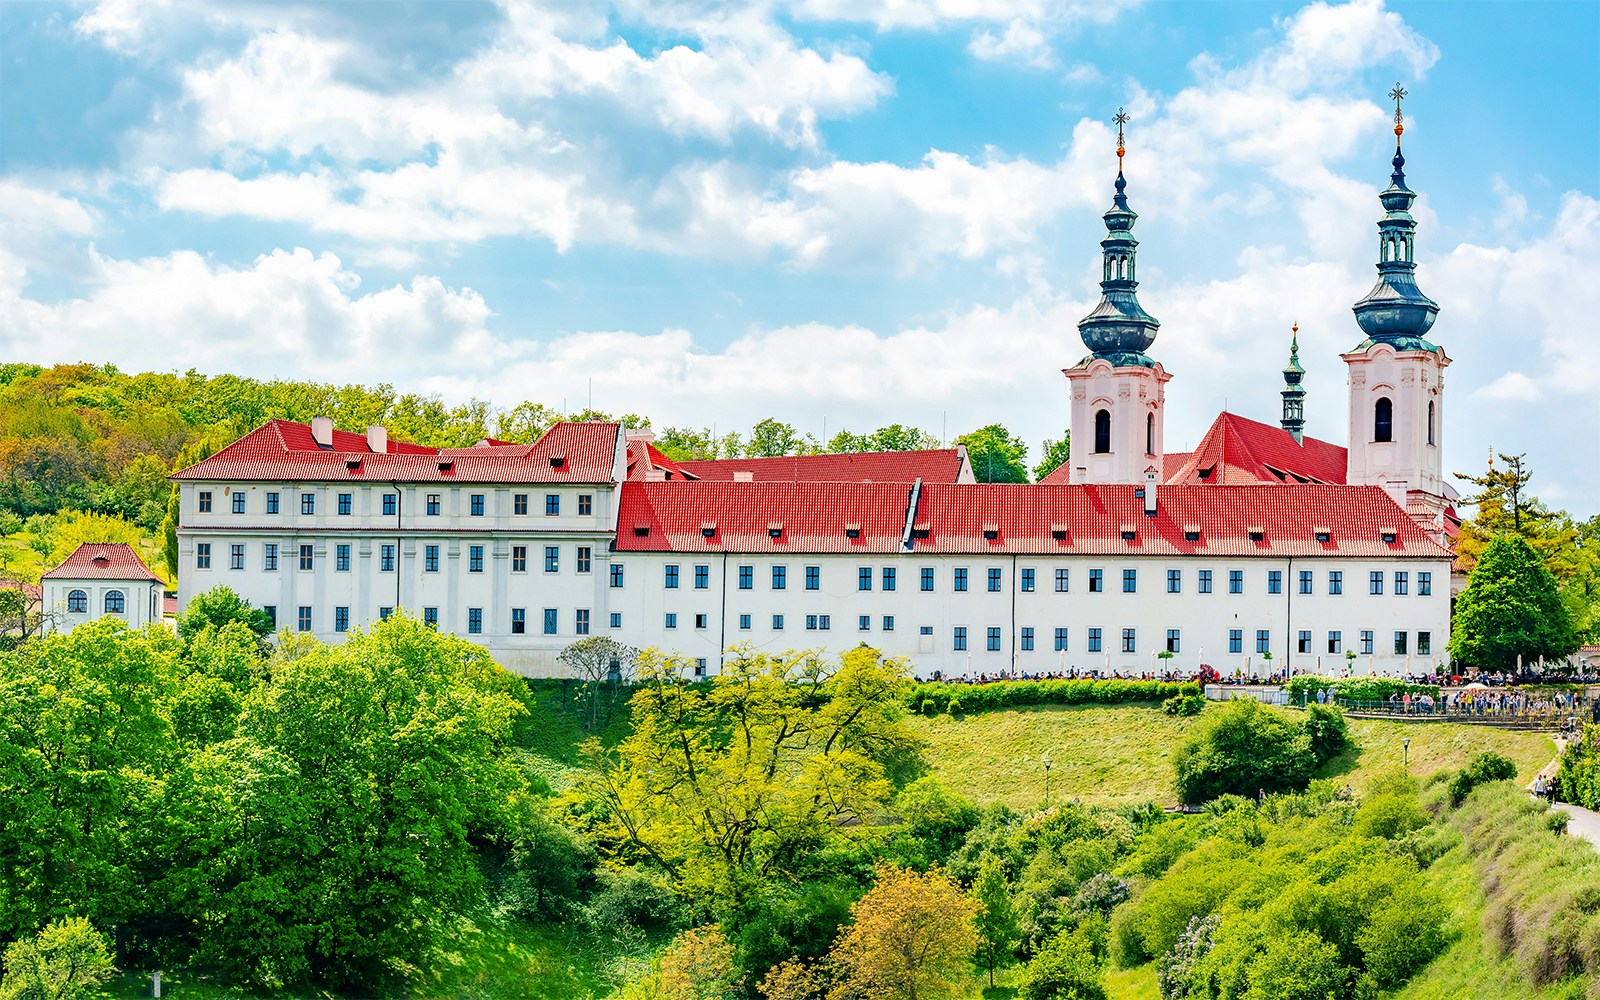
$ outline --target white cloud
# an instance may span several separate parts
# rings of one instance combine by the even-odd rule
[[[989,61],[1013,61],[1039,69],[1051,68],[1055,63],[1055,57],[1045,33],[1035,24],[1019,19],[1011,21],[999,35],[987,29],[975,34],[969,44],[968,51],[978,59]]]
[[[1469,398],[1502,402],[1538,402],[1544,397],[1538,383],[1528,376],[1520,372],[1508,372],[1495,380],[1472,391]]]

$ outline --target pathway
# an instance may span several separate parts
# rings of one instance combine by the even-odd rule
[[[1588,840],[1596,849],[1600,851],[1600,813],[1564,802],[1554,802],[1553,808],[1561,810],[1569,815],[1568,834]],[[1558,736],[1554,738],[1557,745],[1557,756],[1537,774],[1547,779],[1552,778],[1558,769],[1561,753],[1565,748],[1566,740]],[[1530,781],[1528,787],[1531,792],[1533,783]]]

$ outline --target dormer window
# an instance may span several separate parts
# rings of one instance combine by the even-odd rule
[[[556,469],[563,469],[565,466],[566,460],[564,456],[552,456],[549,460],[551,468]]]
[[[1251,542],[1262,542],[1264,539],[1264,531],[1252,529],[1248,533],[1248,537]]]
[[[346,459],[346,463],[347,470],[355,471],[360,469],[362,465],[362,460],[359,458]]]
[[[1184,533],[1184,540],[1190,542],[1198,542],[1200,538],[1200,532],[1197,530],[1186,530]]]
[[[1136,532],[1131,530],[1123,530],[1121,533],[1122,540],[1130,542],[1136,540]]]
[[[648,524],[640,524],[635,526],[633,530],[636,537],[647,537],[650,532],[650,528]]]
[[[1391,530],[1381,532],[1380,537],[1383,543],[1388,544],[1394,544],[1397,539],[1397,533]]]
[[[930,528],[928,524],[924,523],[913,524],[912,535],[913,539],[928,539],[930,536]]]
[[[986,540],[993,541],[998,538],[998,526],[995,524],[983,524],[982,531],[983,536]]]
[[[709,539],[713,538],[716,534],[717,526],[715,522],[706,521],[701,524],[701,533],[704,538]]]
[[[1314,534],[1314,539],[1317,543],[1326,544],[1331,541],[1331,532],[1324,529],[1319,529]]]
[[[861,526],[858,524],[847,524],[845,527],[845,534],[848,539],[859,539],[861,535]]]
[[[437,464],[438,470],[441,472],[450,472],[453,468],[453,461],[449,460],[440,460]]]
[[[1050,532],[1052,539],[1056,541],[1066,541],[1068,533],[1067,528],[1063,525],[1052,525]]]
[[[769,537],[775,540],[781,538],[783,531],[783,524],[774,522],[768,524],[767,529]]]

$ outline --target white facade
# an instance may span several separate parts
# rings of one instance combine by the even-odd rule
[[[1163,478],[1164,432],[1164,385],[1173,377],[1158,363],[1151,367],[1134,365],[1119,367],[1097,357],[1084,366],[1064,370],[1071,396],[1070,425],[1070,482],[1076,484],[1144,484],[1148,469],[1155,468],[1158,478]]]
[[[70,631],[79,625],[108,615],[118,618],[134,629],[162,619],[162,586],[148,579],[126,579],[47,577],[41,581],[44,618],[43,629],[45,633]]]
[[[1444,408],[1444,370],[1451,362],[1443,351],[1409,350],[1397,352],[1390,344],[1376,343],[1365,350],[1342,355],[1348,367],[1349,415],[1347,484],[1383,486],[1403,506],[1408,492],[1420,492],[1435,497],[1453,496],[1442,471]]]

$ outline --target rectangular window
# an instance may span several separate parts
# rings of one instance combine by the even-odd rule
[[[560,513],[560,494],[547,494],[545,498],[545,516],[558,516]]]
[[[1312,641],[1312,633],[1308,630],[1299,630],[1297,638],[1297,651],[1300,653],[1310,653]]]
[[[398,498],[397,494],[390,493],[382,494],[382,514],[385,516],[396,516],[398,511]]]
[[[881,590],[888,592],[892,592],[896,590],[896,569],[893,567],[883,567],[881,575]]]
[[[547,608],[543,610],[543,632],[547,635],[554,635],[558,633],[558,609]]]
[[[1342,595],[1342,579],[1343,575],[1342,571],[1329,571],[1328,576],[1328,595]]]
[[[392,615],[394,611],[394,608],[390,606],[379,606],[379,617],[380,621],[387,621]]]
[[[1243,594],[1243,570],[1229,570],[1229,594]]]
[[[805,589],[808,591],[816,591],[820,590],[820,566],[805,566]]]
[[[826,631],[831,629],[831,616],[825,614],[819,616],[820,621],[819,624],[820,629]]]
[[[808,630],[816,630],[818,627],[818,615],[813,614],[805,616],[805,628]]]
[[[481,545],[473,545],[469,547],[469,562],[468,571],[471,573],[479,573],[483,572],[484,566],[484,547]]]
[[[1020,630],[1019,645],[1021,651],[1034,651],[1034,627],[1022,627]]]
[[[209,569],[211,564],[211,544],[207,542],[201,542],[196,544],[196,569]]]
[[[967,651],[967,627],[958,626],[953,628],[953,647],[954,651]]]
[[[987,628],[986,641],[986,648],[988,651],[997,652],[1001,650],[1001,628],[992,626]]]
[[[1394,634],[1394,653],[1398,656],[1402,656],[1407,654],[1408,646],[1408,633],[1405,631],[1396,631]]]
[[[694,587],[698,590],[705,590],[709,589],[709,565],[703,564],[697,564],[694,569]]]
[[[1361,630],[1360,635],[1361,655],[1372,655],[1374,652],[1375,640],[1373,630]]]
[[[438,544],[427,544],[424,549],[424,571],[429,573],[438,572],[440,559]]]
[[[1064,593],[1069,591],[1069,577],[1070,571],[1066,568],[1057,568],[1054,573],[1055,583],[1055,591],[1059,593]]]
[[[1054,631],[1054,647],[1056,651],[1061,652],[1067,651],[1068,647],[1068,629],[1065,627],[1057,627]]]
[[[528,494],[524,493],[517,493],[513,495],[513,511],[514,515],[526,515],[528,512]]]
[[[697,613],[694,617],[694,628],[702,630],[708,628],[708,615],[704,613]]]
[[[1384,591],[1384,574],[1380,571],[1371,571],[1369,574],[1369,595],[1382,595]]]
[[[431,627],[437,628],[438,624],[438,608],[434,606],[432,607],[425,607],[423,610],[423,616],[424,624]]]
[[[275,630],[277,626],[277,611],[275,605],[265,605],[262,610],[266,617],[270,629]]]
[[[210,513],[212,510],[212,491],[199,491],[197,495],[198,503],[198,511],[201,513]]]
[[[526,634],[526,608],[511,608],[511,634],[518,635]]]
[[[441,494],[433,493],[435,494],[427,494],[425,502],[425,513],[429,516],[438,516],[441,512]]]
[[[673,612],[669,612],[664,614],[664,627],[667,629],[676,629],[677,625],[677,614]]]
[[[266,495],[266,513],[271,514],[278,514],[280,511],[280,494],[277,492],[268,492]]]
[[[934,589],[934,569],[931,567],[923,567],[920,571],[920,590],[923,592],[932,592]]]
[[[894,616],[882,616],[882,630],[886,632],[890,632],[894,631],[894,627],[895,621]]]
[[[988,569],[988,592],[1000,592],[1002,587],[1002,569],[992,567]]]
[[[664,566],[664,589],[677,589],[679,585],[679,566],[675,564],[668,564]]]
[[[1098,593],[1103,592],[1104,585],[1102,569],[1091,569],[1089,572],[1089,593]]]
[[[1236,629],[1230,629],[1228,635],[1229,653],[1242,653],[1242,630]]]
[[[468,634],[481,634],[483,627],[483,612],[481,608],[468,608]]]
[[[230,544],[230,569],[235,570],[243,570],[245,557],[244,552],[245,547],[242,543]]]
[[[1032,568],[1022,568],[1020,578],[1020,585],[1021,591],[1026,593],[1035,591],[1035,570]]]
[[[590,609],[576,609],[575,614],[575,634],[580,635],[586,635],[590,634]]]
[[[1212,593],[1213,581],[1213,571],[1208,569],[1200,569],[1198,573],[1197,589],[1200,594],[1208,594]]]
[[[340,493],[337,497],[337,513],[341,516],[350,516],[353,512],[353,495],[350,493]]]
[[[346,572],[350,570],[351,564],[351,546],[348,544],[336,544],[335,553],[335,572]]]
[[[1330,630],[1327,634],[1327,652],[1330,654],[1338,654],[1342,652],[1342,632],[1338,630]]]
[[[315,501],[316,497],[314,493],[302,493],[301,500],[301,510],[303,515],[311,515],[315,514]]]
[[[1417,632],[1416,651],[1418,655],[1431,655],[1431,632],[1425,631]]]
[[[313,546],[309,544],[303,544],[299,546],[299,568],[303,571],[309,571],[314,568],[313,559]]]
[[[771,589],[776,590],[782,590],[786,589],[786,567],[781,565],[775,565],[771,567]]]
[[[1180,643],[1181,637],[1180,630],[1176,629],[1168,629],[1166,633],[1166,652],[1178,653],[1180,650]]]
[[[622,626],[622,614],[619,612],[612,612],[610,615],[610,627],[613,629],[620,629]]]
[[[965,567],[955,568],[953,574],[953,590],[956,592],[963,592],[967,591],[968,571]]]
[[[592,548],[589,546],[581,546],[576,549],[575,572],[582,574],[587,574],[591,572],[592,560]]]
[[[1272,570],[1268,572],[1268,584],[1267,591],[1269,595],[1277,595],[1282,593],[1282,571]]]
[[[1425,571],[1421,571],[1417,573],[1418,596],[1431,596],[1431,572]]]
[[[696,658],[695,662],[694,673],[695,677],[705,677],[708,665],[706,658]]]
[[[396,567],[396,548],[395,544],[382,544],[380,547],[380,572],[394,572]]]
[[[1256,653],[1262,653],[1270,652],[1270,631],[1258,629],[1256,632]]]
[[[470,494],[469,503],[469,508],[470,516],[479,517],[484,516],[486,510],[485,495],[480,493]]]
[[[624,585],[624,564],[611,563],[609,568],[610,572],[609,584],[611,589],[621,589]]]
[[[1179,569],[1169,569],[1167,572],[1167,592],[1176,594],[1181,592],[1182,571]]]
[[[873,571],[871,567],[858,567],[858,591],[871,591],[873,584]]]
[[[241,491],[236,490],[232,495],[231,499],[232,513],[237,514],[242,514],[246,513],[246,495]]]
[[[299,606],[297,609],[296,627],[298,632],[310,632],[312,627],[312,608],[309,606]]]
[[[265,543],[263,549],[263,568],[267,571],[277,571],[278,567],[278,560],[279,548],[277,543]]]
[[[753,590],[753,566],[745,565],[738,567],[738,588],[741,590]]]
[[[592,516],[592,495],[588,494],[578,494],[578,516]]]
[[[1393,593],[1397,596],[1406,596],[1409,592],[1409,573],[1402,571],[1398,571],[1394,573],[1393,584]]]
[[[780,631],[784,629],[784,615],[780,614],[774,614],[772,617],[772,629],[776,631]]]
[[[1313,572],[1309,570],[1303,570],[1299,572],[1299,593],[1302,595],[1309,595],[1313,593]]]
[[[740,614],[738,620],[739,624],[738,626],[740,630],[750,630],[752,627],[752,616],[749,614]]]
[[[858,631],[870,631],[871,625],[871,615],[860,615],[858,618]]]
[[[1132,653],[1136,652],[1136,631],[1132,628],[1123,628],[1121,635],[1121,650],[1125,653]]]
[[[1122,590],[1125,593],[1137,593],[1137,569],[1123,569]]]
[[[1098,653],[1103,651],[1103,646],[1102,629],[1098,627],[1091,627],[1088,631],[1088,651],[1092,653]]]
[[[559,573],[560,551],[559,546],[550,545],[544,547],[544,572],[549,573]]]
[[[512,546],[511,553],[511,571],[515,573],[522,573],[526,572],[527,566],[527,547],[522,545]]]

